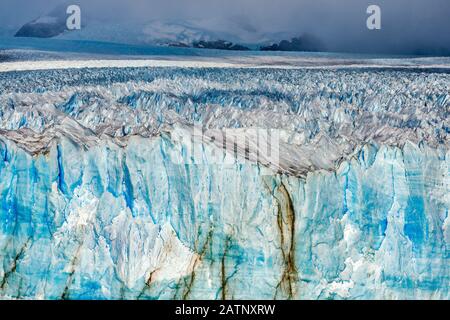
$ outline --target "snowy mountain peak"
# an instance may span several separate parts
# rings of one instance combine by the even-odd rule
[[[53,10],[47,14],[39,17],[27,23],[20,28],[15,35],[17,37],[28,37],[49,38],[57,36],[61,34],[67,30],[66,23],[67,18],[66,13],[67,6],[61,5]]]

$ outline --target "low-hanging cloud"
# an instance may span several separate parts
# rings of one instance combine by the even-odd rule
[[[246,32],[263,32],[293,35],[310,34],[318,38],[329,51],[342,51],[384,53],[400,53],[450,54],[450,1],[446,0],[310,0],[133,0],[80,0],[67,3],[80,4],[84,13],[107,24],[113,24],[123,22],[143,22],[157,19],[170,20],[220,19],[225,29],[229,23],[231,31],[233,23],[243,25]],[[29,21],[52,10],[63,2],[59,0],[1,0],[0,5],[0,28],[17,28]],[[367,7],[372,4],[380,5],[382,14],[382,30],[368,30],[366,26]]]

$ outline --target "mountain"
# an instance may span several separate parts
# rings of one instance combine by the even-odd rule
[[[29,37],[46,38],[50,38],[55,37],[62,34],[67,30],[66,21],[67,17],[66,12],[66,6],[59,6],[53,10],[49,13],[34,20],[24,25],[16,32],[15,37]]]
[[[263,46],[259,49],[262,51],[311,51],[315,52],[324,50],[323,46],[318,39],[310,35],[307,34],[300,37],[295,37],[290,40],[281,40],[278,44],[274,44],[266,46]]]
[[[207,41],[202,41],[204,40],[196,42],[193,43],[193,47],[198,48],[212,49],[229,50],[242,51],[246,51],[250,50],[250,48],[237,44],[233,44],[232,42],[224,41],[225,40]]]
[[[192,46],[195,41],[211,41],[221,36],[221,35],[203,28],[188,21],[166,21],[156,20],[144,24],[142,28],[143,40],[149,43],[163,45],[171,45],[178,44],[184,46]]]
[[[263,44],[277,39],[280,34],[261,33],[242,22],[238,23],[222,19],[214,19],[206,18],[194,20],[158,20],[129,22],[129,21],[106,22],[90,12],[83,13],[81,30],[69,31],[66,27],[66,6],[59,6],[50,13],[33,20],[22,26],[16,33],[15,37],[34,37],[47,38],[54,37],[62,39],[79,40],[93,40],[132,44],[189,47],[229,50],[243,50],[256,49]]]

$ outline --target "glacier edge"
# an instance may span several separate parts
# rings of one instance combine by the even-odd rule
[[[448,128],[450,75],[445,74],[380,70],[258,70],[134,68],[13,72],[0,74],[0,297],[23,299],[449,299],[450,191]],[[254,160],[253,152],[246,158],[246,144],[239,142],[254,139],[251,129],[258,126],[281,133],[279,165],[264,157],[264,164]],[[219,139],[195,145],[200,154],[193,163],[189,144],[197,126],[204,128],[208,139],[226,130],[238,139],[238,159],[231,163],[218,163],[212,158],[223,145]]]

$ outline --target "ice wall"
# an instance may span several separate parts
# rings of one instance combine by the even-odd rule
[[[1,96],[0,177],[0,294],[2,298],[99,299],[312,299],[449,298],[450,188],[448,139],[449,85],[448,75],[378,72],[362,75],[358,72],[330,74],[296,71],[237,71],[233,80],[228,70],[204,73],[187,70],[157,73],[135,71],[148,79],[130,83],[129,75],[114,70],[98,71],[95,82],[74,89],[65,73],[49,87],[18,85],[11,89],[5,85]],[[209,157],[218,146],[207,142],[197,146],[202,151],[200,161],[192,163],[189,148],[180,137],[189,134],[185,126],[201,123],[212,128],[246,128],[251,121],[288,132],[283,147],[294,151],[281,154],[296,170],[275,170],[257,162],[241,159],[232,164],[215,163]],[[4,83],[24,83],[24,78],[41,79],[35,73],[2,75]],[[191,90],[177,77],[181,74],[186,78],[196,76]],[[117,78],[112,85],[101,79],[106,72]],[[310,92],[291,91],[289,96],[279,94],[288,89],[309,88]],[[239,79],[242,90],[226,88]],[[325,152],[335,145],[336,158]],[[279,93],[257,89],[269,85]],[[78,83],[87,81],[82,74],[76,74]],[[374,79],[368,84],[358,81],[361,77]],[[312,95],[317,90],[328,93],[321,96]],[[315,160],[332,157],[328,163]],[[189,91],[190,98],[178,91]],[[389,84],[399,86],[389,91]],[[162,86],[164,93],[154,91]]]

